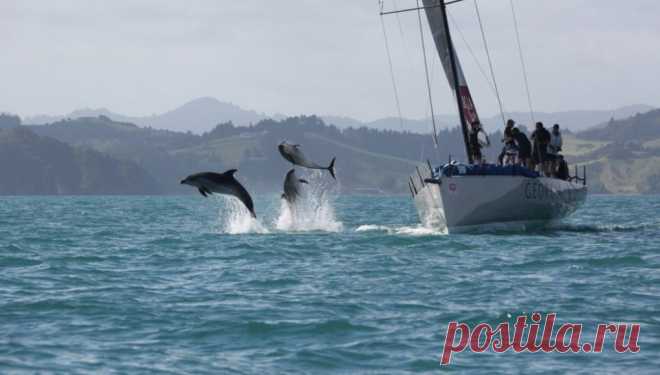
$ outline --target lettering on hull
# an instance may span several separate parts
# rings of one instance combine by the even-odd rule
[[[570,202],[578,200],[579,198],[577,189],[562,189],[561,183],[551,182],[548,186],[538,181],[530,181],[525,184],[525,199],[531,201],[558,202]]]

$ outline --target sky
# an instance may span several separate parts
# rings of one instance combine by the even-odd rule
[[[1,0],[0,13],[0,110],[26,116],[41,114],[64,114],[79,108],[107,108],[115,112],[136,116],[165,112],[195,98],[207,96],[269,114],[312,114],[346,116],[366,121],[397,114],[377,0],[243,0],[239,1],[197,0]],[[660,105],[660,21],[660,0],[515,0],[534,110],[610,109],[631,104]],[[409,12],[382,18],[389,42],[402,115],[411,118],[427,117],[429,110],[417,12]],[[528,109],[509,0],[478,0],[483,24],[506,111],[524,111]],[[481,69],[488,71],[474,0],[467,0],[449,7],[455,43],[479,111],[484,116],[498,113],[497,101]],[[423,18],[435,113],[455,113],[455,106]],[[385,9],[399,9],[416,5],[414,0],[385,0]]]

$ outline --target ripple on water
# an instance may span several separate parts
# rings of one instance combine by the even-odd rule
[[[89,373],[102,372],[133,373],[383,373],[392,374],[448,372],[516,373],[523,367],[532,372],[600,372],[604,362],[611,372],[655,373],[660,366],[660,313],[657,239],[660,235],[660,227],[653,217],[660,208],[660,197],[591,197],[583,210],[558,227],[526,232],[455,235],[425,231],[418,226],[414,207],[406,197],[331,197],[332,220],[342,225],[324,231],[319,221],[278,229],[277,220],[283,213],[278,195],[254,197],[260,222],[240,215],[240,207],[226,207],[227,201],[194,197],[40,197],[0,199],[0,217],[8,218],[0,227],[0,336],[0,373],[23,372]],[[444,370],[437,364],[448,321],[495,324],[535,312],[556,312],[561,320],[591,325],[612,321],[642,323],[642,352],[635,355],[573,356],[534,355],[457,354],[454,366]]]

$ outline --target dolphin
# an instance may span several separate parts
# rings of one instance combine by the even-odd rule
[[[287,174],[284,183],[284,194],[282,194],[282,198],[286,200],[289,204],[293,204],[296,200],[300,193],[301,183],[308,184],[308,181],[302,179],[298,179],[295,173],[295,169],[291,169]]]
[[[256,218],[254,210],[253,200],[246,190],[233,176],[237,169],[231,169],[222,174],[211,172],[204,172],[191,175],[182,180],[181,184],[197,187],[200,194],[206,197],[210,194],[215,193],[234,196],[240,200],[250,212],[253,217]]]
[[[300,145],[289,144],[285,141],[278,145],[278,149],[280,153],[285,159],[293,164],[312,169],[328,170],[333,178],[336,180],[334,163],[336,158],[333,158],[329,166],[327,167],[323,167],[313,162],[308,160],[300,149]]]

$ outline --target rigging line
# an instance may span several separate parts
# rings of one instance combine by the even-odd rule
[[[399,13],[396,13],[395,16],[397,20],[399,31],[400,35],[403,41],[404,36],[403,27],[401,22],[400,15]],[[393,9],[396,10],[398,8],[396,0],[393,0]]]
[[[494,71],[493,65],[491,57],[483,24],[479,7],[478,0],[474,0],[475,7],[478,20],[482,36],[484,46],[487,57],[493,84],[496,94],[503,124],[506,123],[501,96]]]
[[[437,150],[438,145],[437,134],[437,129],[433,105],[432,95],[432,91],[430,82],[426,51],[425,44],[425,40],[423,31],[422,20],[421,12],[419,6],[419,0],[417,0],[417,9],[421,42],[424,62],[425,74],[427,86],[428,95],[430,106],[431,116],[433,128],[433,136],[434,146]]]
[[[473,49],[472,49],[465,36],[452,14],[448,13],[451,22],[454,27],[458,32],[462,40],[473,59],[478,69],[487,83],[493,94],[493,95],[497,95],[495,88],[492,83],[490,78],[481,64]]]
[[[391,82],[393,87],[396,106],[399,119],[399,123],[402,133],[404,130],[403,120],[398,90],[396,82],[391,54],[385,25],[383,17],[381,15],[380,20],[385,43],[385,47],[388,60],[391,79]]]
[[[513,0],[510,0],[511,11],[513,18],[516,37],[523,74],[524,80],[527,96],[531,119],[532,119],[532,124],[536,123],[535,117],[529,85],[528,76],[524,57],[522,47],[518,25],[518,22]]]

